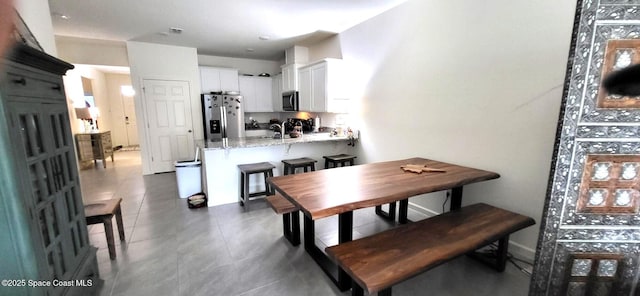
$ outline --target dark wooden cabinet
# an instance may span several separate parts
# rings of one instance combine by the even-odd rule
[[[14,161],[0,168],[0,177],[6,178],[7,190],[16,194],[3,194],[0,201],[3,206],[0,223],[0,228],[10,235],[0,241],[0,250],[13,250],[13,253],[3,253],[2,257],[17,256],[19,260],[3,259],[1,277],[5,279],[55,281],[73,281],[73,285],[69,287],[49,287],[37,288],[1,287],[0,295],[93,295],[100,284],[95,248],[90,246],[84,213],[72,133],[62,79],[62,75],[73,66],[29,47],[19,45],[10,56],[4,60],[1,66],[5,74],[0,85],[0,133],[6,132],[7,136],[1,148],[9,150],[3,152]],[[27,255],[32,258],[22,258]]]

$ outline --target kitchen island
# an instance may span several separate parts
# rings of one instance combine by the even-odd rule
[[[288,159],[306,157],[317,159],[316,169],[322,169],[324,163],[323,156],[339,154],[354,154],[353,146],[348,146],[350,140],[346,137],[331,136],[327,133],[309,133],[297,138],[291,138],[287,136],[283,139],[276,139],[264,137],[251,137],[240,139],[230,139],[226,141],[208,141],[202,144],[203,182],[203,189],[208,197],[208,206],[212,206],[238,202],[239,186],[239,175],[237,165],[241,164],[261,162],[269,162],[276,166],[274,176],[282,175],[283,168],[281,160]],[[253,175],[250,185],[251,192],[264,190],[264,181],[261,174]]]

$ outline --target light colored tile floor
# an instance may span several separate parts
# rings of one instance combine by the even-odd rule
[[[350,292],[340,292],[301,247],[292,247],[282,236],[282,219],[261,201],[252,202],[251,211],[246,212],[237,204],[188,210],[185,200],[178,199],[175,173],[142,176],[139,151],[118,151],[115,156],[115,162],[108,161],[106,170],[100,165],[80,172],[84,202],[121,197],[127,241],[121,243],[116,239],[117,258],[110,261],[102,225],[89,225],[90,243],[98,248],[98,262],[104,285],[100,291],[100,295],[316,295],[350,295]],[[462,257],[393,287],[393,295],[528,295],[529,277],[509,264],[505,273],[498,273],[466,257]],[[354,238],[359,237],[391,227],[372,213],[373,209],[357,210],[354,215]],[[337,219],[332,217],[318,221],[316,225],[317,236],[321,244],[330,245],[337,243]]]

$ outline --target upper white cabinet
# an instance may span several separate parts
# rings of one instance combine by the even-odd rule
[[[273,77],[272,90],[272,103],[273,111],[278,112],[279,112],[283,111],[282,100],[282,74],[279,74]]]
[[[274,110],[273,103],[272,78],[268,77],[244,76],[238,76],[240,93],[243,97],[244,103],[244,112],[273,112]]]
[[[298,87],[298,70],[301,65],[299,64],[287,64],[282,66],[282,92],[295,91],[299,90]]]
[[[215,67],[201,66],[200,69],[201,81],[201,85],[202,93],[205,93],[221,91],[239,91],[238,70],[229,68],[219,68]]]
[[[324,59],[324,60],[299,68],[299,87],[300,111],[340,113],[348,113],[350,98],[348,91],[348,81],[344,64],[342,60],[334,59]]]

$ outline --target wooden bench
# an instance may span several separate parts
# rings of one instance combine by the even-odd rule
[[[327,248],[326,252],[354,281],[352,295],[363,295],[364,290],[371,294],[379,291],[379,295],[390,295],[392,286],[455,258],[492,243],[498,240],[498,250],[494,266],[499,271],[504,271],[506,263],[509,234],[535,224],[532,218],[481,203],[476,204],[413,223],[408,224],[367,237]]]
[[[274,194],[276,195],[267,196],[266,201],[275,212],[283,215],[283,234],[286,239],[294,246],[300,245],[300,228],[299,211],[298,207],[293,204],[288,200],[284,197],[278,193]]]

